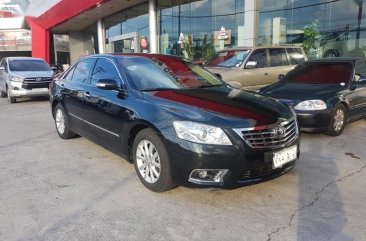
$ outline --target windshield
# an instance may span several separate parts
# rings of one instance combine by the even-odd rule
[[[45,62],[41,60],[9,60],[9,69],[12,71],[52,71],[49,65]]]
[[[224,84],[223,82],[201,67],[188,61],[180,60],[176,58],[165,56],[158,56],[150,59],[138,57],[132,58],[120,58],[119,61],[120,66],[124,69],[128,77],[130,84],[136,89],[143,91],[148,91],[168,89],[199,88],[216,86]]]
[[[205,66],[208,67],[225,67],[229,68],[234,67],[240,67],[240,66],[244,61],[248,55],[250,51],[251,50],[242,50],[238,51],[226,51],[217,53]]]
[[[297,66],[294,70],[289,72],[285,77],[284,81],[291,83],[321,84],[336,84],[347,83],[350,81],[352,74],[352,63],[326,63],[316,62],[314,63],[309,63]]]

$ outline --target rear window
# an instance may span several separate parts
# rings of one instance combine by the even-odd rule
[[[285,81],[291,83],[321,84],[335,84],[348,83],[351,78],[353,68],[351,63],[307,63],[309,64],[299,65],[293,70],[288,73],[284,80]]]
[[[250,50],[244,50],[236,51],[232,50],[234,51],[226,51],[217,53],[205,66],[208,67],[225,67],[229,68],[234,67],[239,67],[244,61],[247,57],[250,52]]]
[[[45,61],[39,60],[9,60],[9,69],[12,71],[52,71],[50,67]]]

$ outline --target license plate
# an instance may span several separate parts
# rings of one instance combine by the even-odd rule
[[[297,146],[293,146],[277,152],[274,152],[273,155],[273,168],[279,168],[283,166],[285,164],[297,158]]]
[[[37,92],[42,92],[40,91],[44,92],[42,91],[48,91],[48,88],[33,88],[32,91]]]

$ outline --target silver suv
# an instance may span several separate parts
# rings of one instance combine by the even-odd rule
[[[224,81],[237,88],[243,88],[253,90],[255,90],[270,84],[277,82],[279,78],[284,75],[298,64],[301,64],[308,59],[302,48],[293,46],[260,46],[258,47],[245,47],[229,48],[219,52],[203,65],[213,73],[221,76]]]
[[[48,88],[53,76],[53,71],[49,65],[42,59],[38,58],[26,57],[6,57],[1,60],[0,65],[0,93],[2,98],[7,96],[9,103],[15,103],[17,98],[25,97],[48,96]]]

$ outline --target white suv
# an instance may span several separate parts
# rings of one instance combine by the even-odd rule
[[[44,60],[39,58],[25,57],[6,57],[1,60],[0,65],[0,93],[2,98],[7,96],[10,103],[15,103],[17,98],[26,97],[47,96],[49,95],[48,90],[49,84],[52,80],[53,72],[50,66]]]

